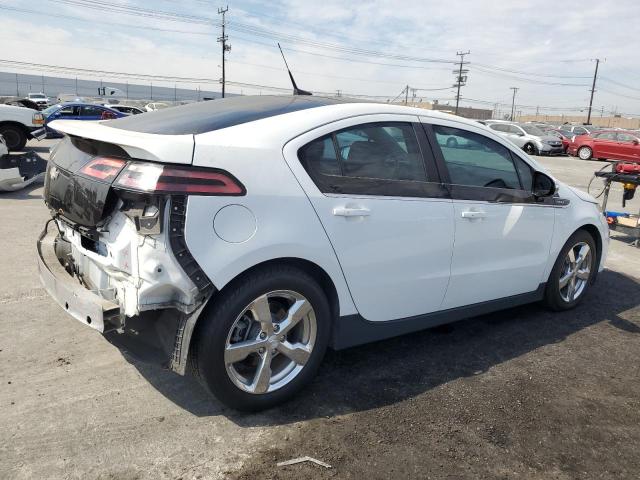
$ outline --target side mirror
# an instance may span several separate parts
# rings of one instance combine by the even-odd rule
[[[556,185],[554,180],[549,176],[541,172],[536,171],[533,176],[533,192],[532,192],[534,196],[540,198],[553,196],[556,192]]]
[[[634,139],[633,141],[632,139],[632,144],[636,146],[640,144],[640,141],[638,139]]]

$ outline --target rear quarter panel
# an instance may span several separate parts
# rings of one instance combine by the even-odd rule
[[[193,166],[221,168],[229,172],[242,182],[248,193],[243,197],[189,196],[185,230],[186,243],[193,256],[216,287],[220,289],[249,268],[266,261],[281,258],[297,258],[310,261],[322,268],[332,280],[336,288],[340,305],[340,315],[355,314],[356,310],[350,295],[341,269],[327,236],[308,199],[284,160],[281,145],[269,141],[260,134],[252,135],[252,129],[259,128],[261,122],[254,122],[196,136]],[[214,229],[214,220],[220,209],[230,205],[239,205],[248,209],[255,217],[255,232],[246,240],[233,243],[222,239]]]

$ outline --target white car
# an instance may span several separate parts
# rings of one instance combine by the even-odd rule
[[[112,109],[128,115],[135,115],[143,113],[147,111],[135,106],[118,104],[111,104],[107,103],[102,105]]]
[[[136,340],[155,347],[171,369],[184,375],[189,358],[212,392],[224,403],[236,409],[255,410],[270,407],[290,397],[313,378],[327,347],[339,349],[403,334],[495,310],[542,300],[554,310],[570,309],[582,301],[603,265],[608,245],[608,226],[593,198],[556,181],[523,152],[482,125],[454,116],[416,108],[304,96],[242,96],[166,109],[152,116],[141,115],[103,122],[54,121],[53,128],[68,134],[52,152],[43,196],[53,216],[38,243],[40,276],[49,293],[69,314],[133,353]],[[458,146],[447,146],[454,135]]]
[[[146,112],[147,111],[154,111],[168,108],[169,106],[168,104],[160,102],[155,102],[145,105]]]
[[[26,144],[28,140],[32,138],[32,132],[43,125],[37,122],[37,118],[38,111],[33,109],[12,105],[0,104],[0,133],[4,138],[9,151],[15,151],[22,150]]]
[[[548,135],[535,125],[531,124],[524,124],[487,121],[485,124],[490,128],[516,145],[521,148],[529,155],[556,155],[564,153],[561,140],[552,135]]]
[[[49,106],[49,100],[47,96],[43,93],[29,93],[26,98],[27,99],[34,102],[38,105],[39,109],[41,110]]]

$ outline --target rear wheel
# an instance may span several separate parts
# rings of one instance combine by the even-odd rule
[[[593,153],[591,148],[586,146],[584,146],[579,148],[577,153],[579,158],[583,160],[587,160],[591,159]]]
[[[9,151],[17,151],[22,150],[25,146],[27,142],[27,137],[23,129],[16,125],[0,125],[0,133],[4,138],[6,142],[7,147]]]
[[[198,333],[197,360],[198,370],[210,391],[224,404],[237,410],[254,411],[269,408],[290,398],[313,378],[321,362],[328,344],[331,321],[329,304],[322,289],[315,280],[303,271],[287,266],[275,266],[252,273],[221,293],[221,297],[202,320],[206,322]]]
[[[589,233],[583,230],[579,230],[570,237],[557,258],[547,284],[545,294],[545,303],[552,309],[558,311],[567,310],[575,307],[582,301],[590,287],[591,281],[597,267],[596,263],[597,255],[594,239]]]

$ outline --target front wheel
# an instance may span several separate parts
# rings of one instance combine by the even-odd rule
[[[221,296],[202,320],[205,324],[198,334],[197,359],[198,372],[211,392],[224,404],[237,410],[254,411],[266,409],[285,401],[305,386],[314,376],[326,351],[331,327],[331,314],[327,299],[322,289],[314,279],[303,271],[287,266],[276,266],[263,269],[248,275],[221,292]]]
[[[528,143],[524,145],[523,150],[529,155],[536,155],[536,149],[534,145],[529,143]]]
[[[8,151],[18,151],[23,150],[27,142],[27,137],[24,131],[19,127],[15,125],[2,125],[0,128],[0,134],[4,137],[7,147]]]
[[[593,153],[591,148],[586,146],[580,147],[577,153],[579,158],[583,160],[590,160],[592,156]]]
[[[571,236],[561,251],[555,263],[547,284],[545,294],[545,304],[553,310],[559,311],[568,310],[578,305],[584,298],[589,288],[597,267],[596,262],[597,258],[594,238],[585,230],[580,230]]]

